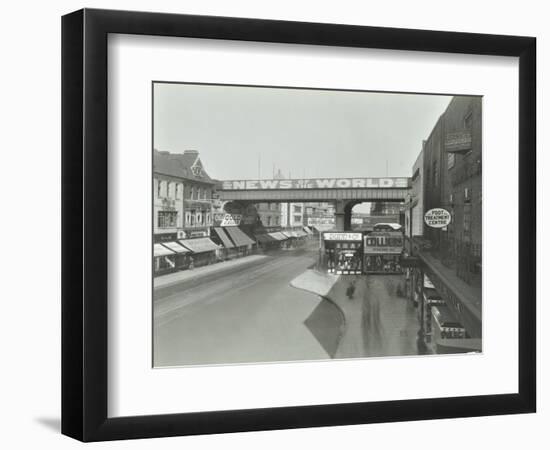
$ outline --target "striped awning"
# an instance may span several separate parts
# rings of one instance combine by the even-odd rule
[[[254,241],[247,236],[241,229],[236,226],[226,227],[225,230],[229,235],[237,247],[246,246],[254,244]]]
[[[235,247],[233,243],[229,237],[226,233],[223,228],[219,227],[215,227],[214,230],[217,235],[222,242],[224,247],[229,249]]]

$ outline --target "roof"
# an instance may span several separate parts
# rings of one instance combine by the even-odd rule
[[[389,227],[395,230],[399,230],[403,227],[400,224],[396,223],[377,223],[373,225],[376,227],[384,226]]]
[[[204,183],[213,184],[217,183],[217,180],[212,179],[205,170],[199,155],[198,151],[192,150],[187,150],[183,153],[171,153],[163,151],[154,150],[153,163],[153,172],[158,174],[171,176]]]

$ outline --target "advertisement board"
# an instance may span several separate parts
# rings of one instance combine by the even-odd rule
[[[252,180],[231,180],[223,181],[221,185],[221,190],[267,190],[290,189],[338,189],[361,188],[408,188],[410,185],[410,178],[320,178],[316,179],[292,179]]]
[[[426,225],[435,228],[443,228],[447,226],[451,221],[451,214],[446,210],[442,208],[434,208],[426,212],[424,216],[424,221]]]

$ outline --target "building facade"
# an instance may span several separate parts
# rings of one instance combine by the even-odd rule
[[[424,213],[424,186],[423,182],[424,172],[424,148],[425,142],[423,142],[421,150],[412,168],[412,174],[411,189],[410,189],[406,204],[405,223],[405,235],[409,237],[415,236],[420,237],[424,235],[424,221],[423,217]]]
[[[260,203],[254,205],[256,209],[257,214],[260,220],[264,227],[278,227],[282,226],[282,207],[281,203]]]
[[[153,161],[153,224],[154,242],[165,242],[180,239],[209,236],[213,218],[212,211],[213,193],[216,181],[209,177],[200,159],[198,151],[188,150],[181,154],[163,152],[155,150]]]
[[[423,199],[422,212],[441,207],[450,213],[451,221],[446,227],[436,228],[423,225],[422,238],[413,231],[412,248],[414,255],[419,258],[420,265],[409,273],[410,293],[419,300],[422,329],[429,332],[435,322],[430,317],[438,312],[432,308],[432,300],[426,300],[428,292],[436,290],[443,303],[434,309],[443,308],[448,316],[466,330],[461,338],[456,341],[434,334],[428,338],[439,352],[460,348],[476,351],[481,351],[482,325],[482,298],[481,294],[482,254],[482,178],[481,174],[482,150],[482,97],[458,96],[452,98],[444,113],[440,116],[423,146],[423,150],[413,169],[413,187],[420,180],[423,191],[419,197],[416,190],[411,191],[411,201]],[[418,223],[413,209],[413,227]]]
[[[454,264],[458,275],[467,282],[473,282],[480,276],[481,266],[482,213],[481,144],[481,97],[458,96],[453,98],[425,143],[423,153],[424,187],[424,211],[434,208],[445,208],[451,213],[452,221],[446,229],[440,229],[425,227],[424,233],[446,264]]]

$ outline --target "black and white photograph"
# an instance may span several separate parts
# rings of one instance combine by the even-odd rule
[[[482,95],[366,91],[246,85],[204,84],[164,80],[152,82],[152,184],[153,364],[154,368],[370,358],[482,353]]]

